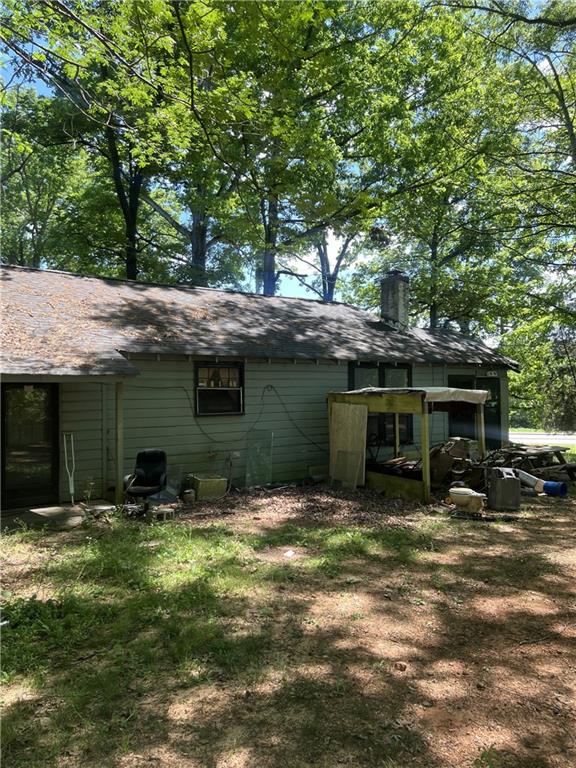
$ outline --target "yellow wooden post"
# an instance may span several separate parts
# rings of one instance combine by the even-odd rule
[[[400,453],[400,441],[399,418],[399,414],[394,412],[394,456],[395,458],[399,457]]]
[[[116,382],[115,389],[115,442],[116,464],[115,495],[115,502],[118,506],[123,503],[124,497],[123,483],[124,475],[124,406],[123,401],[124,397],[124,386],[123,382]]]
[[[477,406],[476,414],[477,434],[481,459],[484,459],[486,455],[486,441],[485,432],[484,409],[484,405],[480,403]]]
[[[429,421],[428,404],[426,400],[423,400],[421,414],[421,441],[422,463],[422,474],[424,497],[424,501],[427,502],[430,500],[431,491],[430,470],[430,448],[429,425]]]

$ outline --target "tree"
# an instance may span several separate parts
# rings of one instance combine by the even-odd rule
[[[126,238],[123,229],[124,221],[110,174],[109,159],[103,151],[101,136],[95,133],[93,124],[84,125],[62,99],[38,95],[33,88],[17,88],[7,92],[4,105],[3,156],[3,204],[2,257],[5,262],[36,267],[45,266],[98,274],[124,275],[126,264]],[[170,265],[183,247],[161,228],[161,221],[150,211],[141,216],[133,257],[139,261],[143,277],[166,278],[170,276]]]
[[[42,77],[61,90],[81,114],[99,124],[105,132],[116,191],[126,224],[127,262],[132,275],[139,200],[143,199],[189,243],[192,265],[201,280],[209,248],[232,241],[227,224],[232,205],[250,234],[237,247],[250,243],[259,252],[264,292],[273,293],[277,287],[277,255],[329,227],[339,229],[379,208],[382,198],[432,181],[431,168],[411,169],[402,164],[424,85],[429,108],[441,92],[445,70],[440,60],[449,47],[441,36],[451,33],[452,15],[438,8],[430,12],[416,2],[381,1],[370,4],[319,1],[250,3],[148,1],[68,5],[58,0],[43,0],[31,8],[20,0],[10,0],[3,22],[7,46]],[[164,209],[155,192],[176,183],[178,198],[187,210],[184,219],[175,219]],[[143,172],[154,180],[142,198]]]
[[[558,323],[553,314],[524,323],[504,337],[502,349],[520,362],[521,372],[510,376],[511,422],[513,426],[536,426],[547,430],[572,431],[576,423],[576,323],[565,325]]]

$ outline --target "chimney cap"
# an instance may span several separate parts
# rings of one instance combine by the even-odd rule
[[[384,279],[391,278],[402,279],[409,282],[409,277],[401,270],[396,268],[388,270]]]

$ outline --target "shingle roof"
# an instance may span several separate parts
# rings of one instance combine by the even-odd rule
[[[417,329],[396,332],[369,313],[345,304],[290,298],[265,296],[204,288],[148,284],[18,267],[2,267],[2,372],[13,374],[62,375],[87,375],[134,374],[138,371],[122,353],[141,352],[219,356],[357,360],[422,363],[475,364],[516,367],[512,361],[479,342],[458,334]]]

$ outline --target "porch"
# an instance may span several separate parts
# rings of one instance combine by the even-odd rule
[[[484,419],[484,405],[489,393],[485,390],[475,390],[444,387],[392,388],[367,387],[363,389],[329,394],[330,444],[330,477],[349,486],[364,485],[375,490],[383,491],[388,495],[429,502],[431,495],[430,456],[430,415],[435,410],[457,413],[457,408],[464,404],[472,406],[475,410],[475,432],[481,458],[486,455],[486,441]],[[368,422],[369,416],[391,415],[393,419],[393,457],[400,457],[400,420],[403,415],[420,418],[420,467],[409,476],[398,476],[388,471],[389,461],[385,464],[375,460],[367,463]]]

